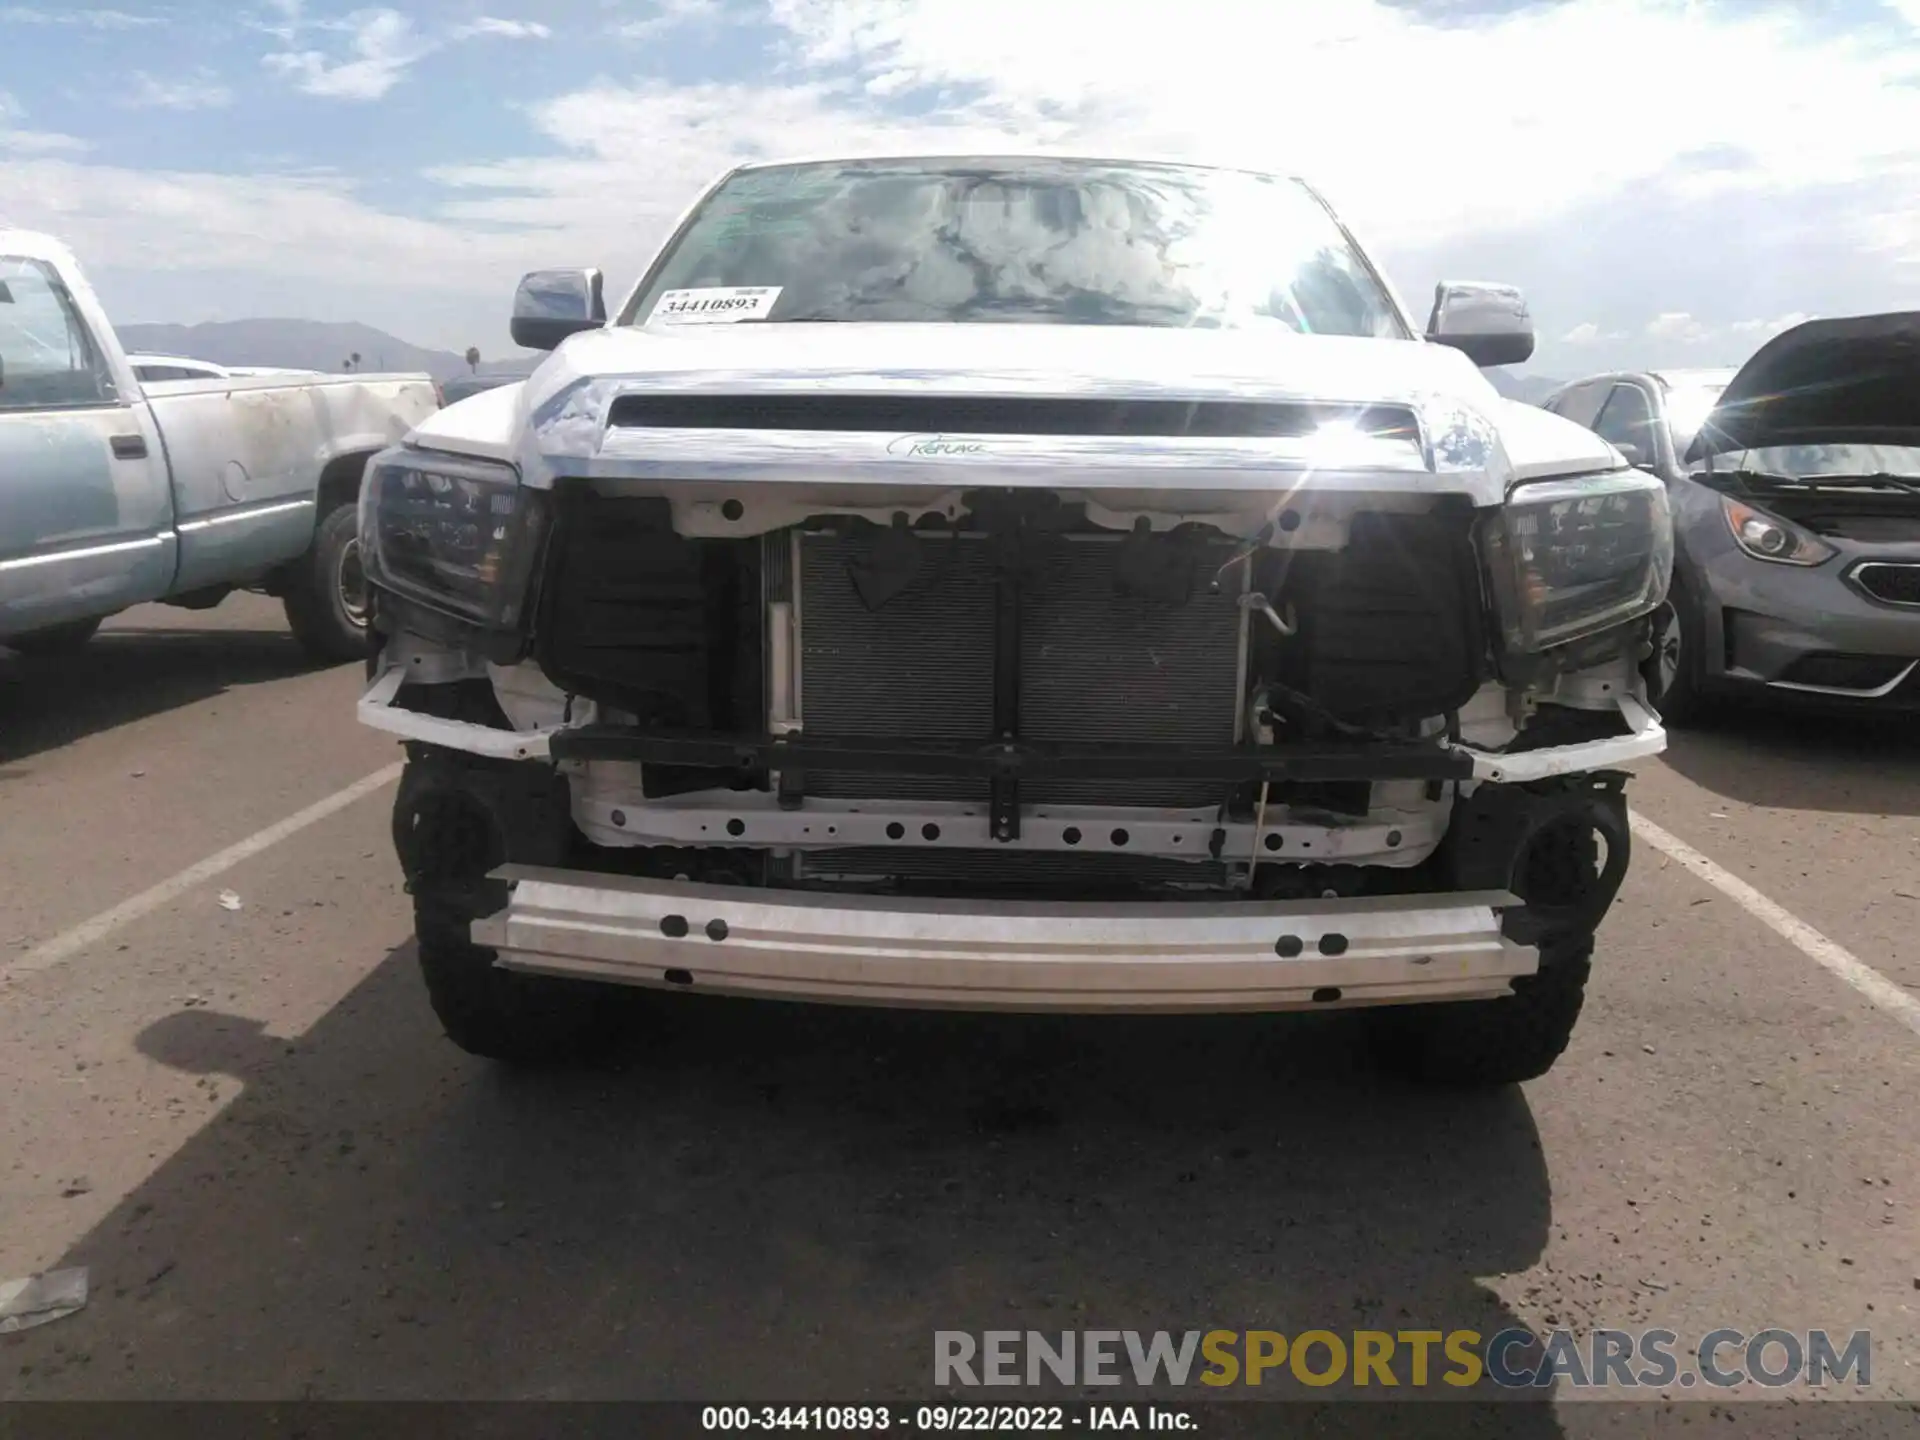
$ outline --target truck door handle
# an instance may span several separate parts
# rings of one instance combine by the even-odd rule
[[[143,435],[137,434],[115,435],[110,437],[111,450],[114,457],[120,459],[143,459],[149,454]]]

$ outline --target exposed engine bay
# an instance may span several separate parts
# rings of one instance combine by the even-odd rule
[[[1899,490],[1867,491],[1809,484],[1805,487],[1775,486],[1754,493],[1768,508],[1818,535],[1838,537],[1870,544],[1908,544],[1920,541],[1920,491]]]
[[[1814,473],[1799,476],[1766,474],[1739,470],[1694,472],[1692,478],[1720,492],[1751,501],[1817,535],[1842,538],[1870,544],[1906,544],[1920,541],[1920,478],[1898,475],[1833,476]]]
[[[1047,490],[976,490],[942,513],[830,514],[741,538],[679,534],[665,500],[580,483],[557,492],[527,661],[490,667],[502,717],[521,727],[564,717],[551,752],[569,781],[573,821],[597,868],[778,886],[918,894],[1123,896],[1359,894],[1421,883],[1472,780],[1457,740],[1526,750],[1525,727],[1553,744],[1623,733],[1615,696],[1629,685],[1633,635],[1611,633],[1534,689],[1546,712],[1513,700],[1496,675],[1477,528],[1485,517],[1461,497],[1384,495],[1282,510],[1252,538],[1193,522],[1110,526]]]

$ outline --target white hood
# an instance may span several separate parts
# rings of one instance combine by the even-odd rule
[[[623,388],[732,392],[826,388],[853,393],[935,388],[944,393],[1150,398],[1393,401],[1438,391],[1489,403],[1498,393],[1459,351],[1422,342],[1300,335],[1285,328],[1221,330],[1014,324],[782,323],[603,329],[571,338],[533,377],[529,391],[535,407],[580,380],[624,380]]]
[[[807,483],[802,451],[766,436],[717,431],[608,432],[606,415],[617,396],[636,393],[926,395],[1403,405],[1417,412],[1439,458],[1393,487],[1466,490],[1480,503],[1496,503],[1512,480],[1619,467],[1621,460],[1592,433],[1543,411],[1506,401],[1460,351],[1426,342],[1301,335],[1279,328],[1261,331],[997,324],[744,324],[651,329],[618,327],[578,334],[559,348],[524,385],[490,391],[447,408],[414,433],[413,444],[465,453],[513,457],[529,484],[544,489],[563,474],[716,476],[728,470]],[[1137,487],[1146,465],[1171,489],[1218,483],[1245,489],[1274,467],[1268,442],[1116,439],[1030,444],[997,436],[981,469],[1072,465],[1078,479],[1097,484],[1103,466],[1120,466]],[[868,470],[883,465],[903,479],[894,436],[835,436],[833,457],[806,450],[817,461]]]
[[[436,411],[408,436],[408,443],[423,448],[490,459],[508,458],[524,381],[479,392]]]

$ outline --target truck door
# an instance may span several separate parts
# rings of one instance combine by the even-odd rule
[[[124,395],[105,353],[53,264],[44,259],[0,253],[0,638],[107,614],[161,596],[171,585],[176,553],[165,457],[146,405],[138,394]]]

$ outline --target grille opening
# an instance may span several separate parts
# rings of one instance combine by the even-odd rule
[[[965,529],[921,536],[916,558],[887,585],[872,582],[888,570],[898,532],[858,526],[807,530],[798,539],[799,674],[804,727],[816,734],[986,742],[997,735],[997,649],[1005,623],[1016,627],[1011,684],[1017,692],[1018,735],[1027,741],[1100,741],[1223,747],[1235,742],[1242,615],[1236,582],[1211,593],[1206,581],[1233,554],[1233,542],[1217,534],[1166,539],[1167,554],[1139,564],[1143,584],[1167,584],[1164,595],[1122,593],[1129,535],[1083,528],[1023,534],[1011,555],[985,531]],[[1217,806],[1224,796],[1206,783],[1045,781],[1021,786],[1021,802]],[[991,798],[985,781],[819,770],[807,776],[807,793],[842,798],[933,798],[985,803]],[[1016,618],[1003,620],[1007,585],[1018,587]]]
[[[1130,743],[1171,750],[1221,750],[1238,744],[1249,694],[1266,687],[1307,697],[1308,705],[1272,704],[1290,738],[1312,743],[1340,737],[1342,723],[1386,730],[1457,707],[1478,688],[1485,651],[1470,507],[1355,515],[1344,551],[1265,551],[1231,566],[1241,541],[1199,525],[1172,532],[1102,530],[1046,492],[972,492],[956,529],[935,522],[913,532],[841,518],[742,540],[679,537],[661,500],[595,496],[586,486],[561,487],[536,624],[535,657],[561,689],[635,715],[641,728],[761,735],[769,724],[767,672],[782,663],[766,637],[771,604],[791,606],[793,668],[804,735],[934,740],[984,746],[1001,740],[1002,685],[1015,696],[1012,738],[1036,744]],[[735,856],[759,882],[925,894],[1173,897],[1228,889],[1247,857],[1210,854],[1203,835],[1191,862],[1134,854],[1136,836],[1114,823],[1062,829],[1069,853],[952,846],[773,853],[747,839],[754,827],[724,810],[689,855]],[[1028,812],[1054,804],[1170,807],[1251,820],[1257,787],[1240,782],[1129,777],[1098,780],[1022,779],[1014,802]],[[988,779],[797,768],[781,779],[803,798],[960,800],[976,813],[1005,814]],[[648,796],[770,783],[765,773],[647,764],[642,780]],[[1269,802],[1347,815],[1366,813],[1372,786],[1344,781],[1274,785]],[[1240,605],[1244,589],[1258,589],[1299,626],[1287,640]],[[940,828],[913,822],[922,840],[937,841]],[[625,851],[604,863],[652,865]],[[894,821],[887,837],[904,841],[909,827]]]
[[[1856,585],[1872,598],[1887,604],[1920,607],[1920,563],[1867,562],[1856,567],[1852,577]]]
[[[1351,424],[1364,434],[1417,441],[1420,433],[1413,413],[1402,407],[1223,401],[1125,400],[906,395],[844,396],[812,394],[684,395],[627,394],[614,400],[607,423],[614,428],[757,429],[820,432],[876,432],[908,435],[947,432],[975,435],[1174,437],[1187,438],[1304,438],[1328,423]]]

